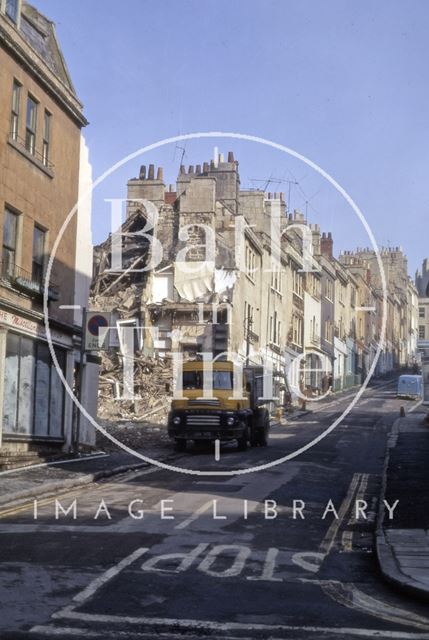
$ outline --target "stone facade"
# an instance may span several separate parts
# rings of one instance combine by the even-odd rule
[[[174,352],[182,352],[185,358],[200,358],[204,352],[223,357],[233,354],[252,363],[267,363],[276,373],[276,391],[279,401],[318,396],[332,388],[338,391],[361,383],[372,369],[382,338],[383,299],[375,255],[368,250],[343,253],[338,259],[334,256],[332,235],[309,223],[300,211],[288,212],[283,194],[241,189],[238,164],[230,151],[226,163],[221,155],[217,161],[180,169],[175,186],[165,187],[162,168],[141,167],[138,177],[128,181],[127,227],[136,215],[150,218],[151,203],[156,206],[153,234],[162,244],[163,256],[142,284],[143,290],[141,312],[146,329],[144,343],[146,352],[168,360]],[[414,356],[412,339],[414,310],[406,307],[415,304],[406,270],[406,259],[401,252],[382,251],[383,262],[386,266],[389,294],[387,304],[387,338],[381,349],[381,358],[375,373],[382,374],[411,362]]]
[[[25,2],[18,2],[16,15],[10,16],[3,2],[0,14],[0,160],[2,178],[0,182],[0,240],[2,244],[0,294],[1,362],[0,375],[2,428],[0,432],[3,451],[56,451],[70,448],[72,437],[72,405],[62,386],[47,346],[42,303],[45,271],[48,257],[66,216],[78,200],[80,176],[83,170],[80,160],[81,130],[86,123],[81,104],[76,95],[55,36],[53,23]],[[77,215],[67,226],[55,256],[49,285],[48,304],[52,336],[58,355],[58,362],[68,383],[73,386],[77,341],[74,313],[71,307],[75,304]],[[80,303],[88,292],[88,263],[83,268],[86,280],[79,289]],[[93,440],[93,434],[87,429],[85,441],[89,445]],[[90,215],[90,202],[80,217]],[[79,234],[86,233],[84,223]],[[90,249],[90,237],[86,241]]]

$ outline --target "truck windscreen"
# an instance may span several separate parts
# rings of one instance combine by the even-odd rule
[[[213,380],[212,389],[224,389],[229,390],[233,389],[233,373],[229,371],[212,371]],[[203,371],[183,371],[183,390],[202,389],[203,387]]]

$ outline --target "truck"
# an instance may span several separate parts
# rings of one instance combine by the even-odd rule
[[[267,405],[274,399],[263,397],[264,379],[264,370],[262,366],[244,366],[242,375],[243,387],[240,399],[234,396],[234,363],[226,360],[210,363],[211,375],[212,397],[203,397],[203,385],[205,361],[185,362],[182,366],[182,396],[173,399],[168,417],[168,436],[174,439],[176,450],[185,451],[188,440],[197,443],[236,440],[240,450],[246,450],[248,445],[265,447],[268,443],[270,427],[270,417]]]

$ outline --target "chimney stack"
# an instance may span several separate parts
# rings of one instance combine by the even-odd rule
[[[334,258],[333,257],[333,240],[331,232],[325,233],[325,231],[322,235],[321,240],[321,254],[327,258],[330,259]]]

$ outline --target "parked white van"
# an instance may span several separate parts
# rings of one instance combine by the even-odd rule
[[[397,397],[408,398],[423,398],[423,381],[421,375],[402,375],[399,377],[398,384]]]

